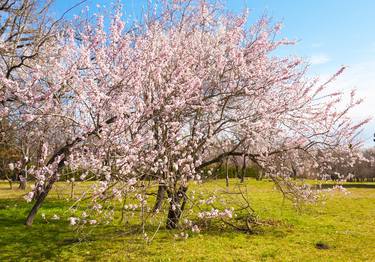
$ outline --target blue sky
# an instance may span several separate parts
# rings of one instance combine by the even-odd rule
[[[271,16],[275,22],[282,21],[283,25],[282,36],[291,39],[299,40],[297,45],[281,50],[280,53],[300,56],[311,62],[310,74],[327,78],[343,65],[348,66],[346,73],[333,84],[333,88],[342,89],[348,92],[355,87],[358,91],[358,95],[364,98],[365,102],[353,112],[353,119],[359,119],[373,116],[374,119],[366,128],[363,134],[367,146],[375,145],[372,141],[375,128],[375,1],[371,0],[306,0],[302,1],[294,0],[225,0],[228,9],[237,12],[246,7],[250,9],[252,22],[264,14]],[[147,0],[122,0],[127,15],[138,17],[143,7],[146,6]],[[70,7],[74,6],[80,0],[56,0],[52,10],[57,17]],[[97,4],[111,7],[111,1],[101,0],[89,0],[81,6],[72,10],[68,15],[68,17],[79,13],[82,8],[86,6],[95,11]]]

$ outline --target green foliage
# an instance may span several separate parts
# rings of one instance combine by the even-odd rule
[[[346,195],[336,193],[329,196],[324,203],[306,206],[301,211],[295,210],[290,202],[284,201],[280,193],[275,190],[271,182],[246,179],[245,183],[247,187],[251,204],[261,219],[270,222],[264,224],[257,233],[252,235],[241,233],[223,225],[217,225],[198,235],[188,232],[190,236],[187,240],[175,240],[174,235],[178,231],[170,231],[160,228],[153,242],[147,244],[140,233],[131,229],[140,228],[131,221],[124,225],[115,224],[102,226],[92,226],[77,234],[68,223],[67,219],[71,215],[65,210],[70,205],[63,200],[70,193],[65,191],[63,182],[57,183],[55,188],[41,209],[32,228],[23,226],[24,219],[31,206],[22,199],[24,191],[8,189],[7,182],[0,183],[0,226],[1,230],[0,245],[0,261],[149,261],[375,261],[374,247],[375,239],[375,183],[352,183],[344,185],[352,192]],[[211,191],[219,187],[225,188],[225,180],[214,180],[203,185],[203,191]],[[77,183],[77,192],[88,187],[90,183]],[[238,179],[230,180],[231,190],[238,186]],[[156,231],[158,223],[148,227],[148,232]],[[62,219],[57,221],[50,220],[55,213]],[[42,219],[43,212],[47,220]]]

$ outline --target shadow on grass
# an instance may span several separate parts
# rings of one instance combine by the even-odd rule
[[[0,225],[1,231],[0,245],[2,249],[0,256],[0,260],[5,261],[17,261],[21,259],[39,260],[50,259],[57,256],[59,252],[59,245],[57,244],[65,235],[69,235],[70,233],[67,228],[58,223],[47,225],[37,219],[32,227],[26,227],[24,224],[26,216],[31,207],[23,201],[11,200],[1,200],[0,203]],[[45,208],[56,208],[60,206],[53,202],[47,204]]]
[[[139,225],[132,224],[128,224],[124,226],[118,225],[113,225],[92,227],[88,227],[86,232],[79,234],[74,231],[72,227],[68,225],[67,216],[63,217],[58,221],[49,221],[49,223],[41,219],[41,214],[45,213],[47,217],[51,218],[54,213],[61,214],[62,210],[67,207],[66,202],[52,199],[45,202],[37,216],[32,227],[26,227],[24,224],[25,219],[32,205],[27,203],[21,199],[0,199],[0,226],[1,230],[0,245],[2,251],[0,253],[0,261],[15,261],[26,260],[31,261],[56,260],[60,261],[72,259],[73,260],[78,257],[70,257],[71,254],[78,255],[80,260],[96,260],[104,255],[108,252],[114,253],[119,252],[136,256],[141,256],[153,251],[143,248],[146,244],[141,233]],[[217,223],[213,223],[207,229],[203,231],[203,235],[218,236],[232,239],[234,235],[244,233],[236,230],[234,228]],[[159,228],[158,225],[146,225],[146,233],[159,231],[155,238],[158,244],[165,243],[173,241],[175,234],[182,231],[176,230],[169,231],[165,229],[164,224]],[[255,235],[271,235],[278,238],[283,238],[288,234],[286,225],[275,225],[257,229]]]
[[[37,216],[32,227],[28,227],[24,225],[25,219],[32,205],[28,204],[24,200],[16,199],[0,199],[0,245],[1,249],[0,256],[0,261],[18,261],[22,260],[33,261],[55,260],[60,261],[78,258],[68,256],[73,253],[81,259],[94,261],[99,257],[109,250],[123,249],[124,241],[126,242],[126,249],[140,255],[145,251],[139,248],[145,242],[141,233],[139,225],[106,225],[87,227],[86,231],[78,233],[68,224],[66,215],[58,221],[49,221],[49,224],[41,218],[41,214],[45,213],[47,218],[51,218],[54,213],[61,214],[62,210],[67,207],[65,201],[50,200],[45,202]],[[154,232],[158,230],[158,226],[147,226],[146,230],[149,232]]]
[[[0,187],[0,191],[12,191],[17,190],[15,188],[5,187]]]

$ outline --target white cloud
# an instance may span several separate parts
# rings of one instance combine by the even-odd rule
[[[324,54],[314,54],[316,55],[312,55],[309,59],[310,63],[313,65],[318,65],[325,64],[331,61],[331,59],[328,55]]]

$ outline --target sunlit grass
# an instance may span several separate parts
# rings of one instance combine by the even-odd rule
[[[242,233],[225,226],[217,225],[199,234],[191,234],[187,240],[174,240],[175,231],[164,230],[164,222],[161,216],[153,220],[147,231],[151,234],[157,229],[159,223],[163,223],[153,241],[147,245],[140,233],[133,230],[139,228],[132,219],[128,224],[115,222],[105,226],[92,226],[79,233],[73,230],[66,220],[70,215],[66,208],[70,206],[65,200],[70,198],[70,191],[64,189],[63,183],[59,183],[39,212],[33,226],[29,228],[22,225],[31,206],[21,198],[26,192],[19,190],[10,190],[7,183],[0,183],[0,261],[38,261],[42,260],[61,261],[130,261],[267,261],[375,261],[375,184],[347,184],[350,194],[330,194],[324,203],[306,206],[297,211],[289,201],[284,201],[281,194],[275,190],[272,182],[249,179],[246,182],[248,195],[254,209],[262,219],[268,219],[274,223],[264,226],[255,234],[251,235]],[[202,188],[193,185],[190,190],[202,191],[225,190],[225,181],[217,180],[209,183],[205,183]],[[77,195],[88,185],[78,183],[75,190]],[[317,243],[323,243],[328,249],[317,249]],[[62,218],[56,221],[50,219],[55,213]],[[231,190],[236,186],[237,180],[231,180]],[[43,220],[41,216],[44,213],[48,221]]]

